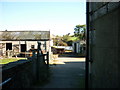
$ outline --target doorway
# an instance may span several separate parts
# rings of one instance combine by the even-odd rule
[[[25,52],[26,50],[26,44],[21,44],[21,52]]]
[[[12,50],[12,43],[6,43],[6,52],[8,50]]]

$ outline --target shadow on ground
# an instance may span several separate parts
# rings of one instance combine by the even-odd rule
[[[35,88],[85,88],[85,58],[83,58],[80,56],[75,56],[75,54],[69,53],[71,54],[66,53],[68,54],[65,53],[64,55],[59,57],[56,61],[55,63],[50,65],[50,70],[51,76],[50,74],[49,82],[48,80],[45,84],[41,85],[37,84],[37,85],[33,87]],[[61,63],[58,62],[63,62]]]

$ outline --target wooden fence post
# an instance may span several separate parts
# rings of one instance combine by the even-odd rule
[[[49,77],[49,52],[47,52],[47,77]]]
[[[39,71],[40,67],[40,60],[39,62],[40,56],[40,49],[41,43],[39,41],[38,43],[37,55],[36,66],[36,70],[38,83],[40,80],[40,69]]]
[[[32,50],[32,71],[35,81],[37,81],[38,80],[36,76],[37,76],[37,70],[36,72],[37,67],[36,69],[37,65],[36,61],[37,63],[35,55],[35,50]]]
[[[47,67],[49,70],[49,52],[47,52]]]
[[[32,50],[32,58],[35,58],[35,50]]]

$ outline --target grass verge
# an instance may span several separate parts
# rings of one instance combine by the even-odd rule
[[[22,59],[26,60],[25,59],[27,60],[27,58],[2,58],[4,59],[0,59],[0,64],[8,64],[8,63],[17,61]]]

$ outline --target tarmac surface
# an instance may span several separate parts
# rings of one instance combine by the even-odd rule
[[[52,64],[50,64],[50,69],[51,75],[48,82],[45,84],[41,86],[42,85],[37,85],[33,87],[35,88],[44,88],[42,89],[47,88],[84,88],[85,86],[84,87],[85,83],[85,58],[81,57],[58,57],[57,59],[52,62]]]

